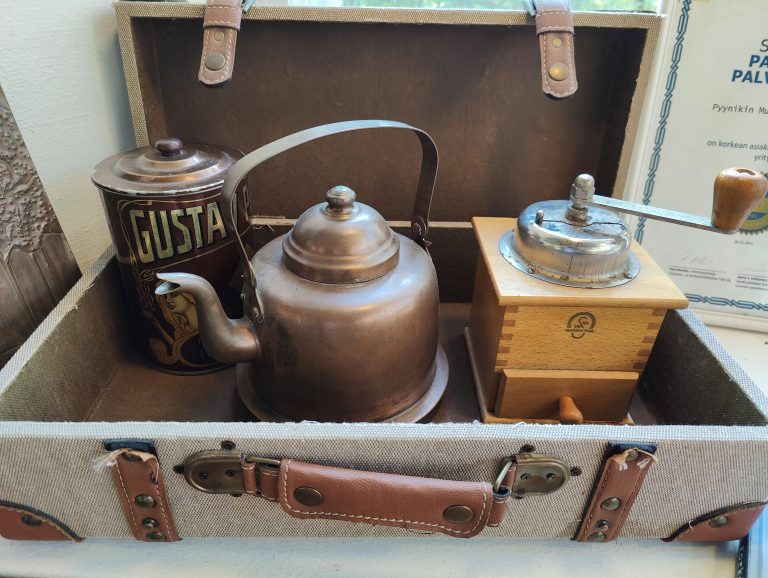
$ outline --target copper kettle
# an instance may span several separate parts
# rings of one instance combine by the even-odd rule
[[[445,354],[438,342],[438,316],[439,300],[436,273],[427,249],[428,217],[438,164],[437,149],[429,134],[400,122],[369,120],[329,124],[295,133],[262,147],[245,156],[230,169],[223,186],[226,225],[236,240],[244,271],[243,298],[245,318],[228,320],[212,287],[201,277],[184,273],[158,273],[163,282],[155,293],[188,292],[196,298],[201,336],[207,352],[220,361],[240,364],[237,369],[238,390],[246,406],[260,419],[270,421],[301,420],[336,421],[420,421],[435,407],[445,391],[449,371]],[[376,210],[357,201],[353,190],[339,185],[326,192],[325,201],[306,210],[288,233],[268,243],[249,261],[242,242],[235,232],[237,205],[236,192],[252,169],[276,155],[313,140],[345,132],[375,128],[406,129],[416,133],[422,145],[422,164],[411,228],[413,240],[394,232]]]

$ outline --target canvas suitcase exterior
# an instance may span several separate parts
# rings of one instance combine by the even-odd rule
[[[477,252],[468,221],[473,214],[512,216],[532,200],[559,195],[573,175],[589,169],[618,191],[624,182],[659,23],[653,15],[576,14],[577,37],[584,47],[579,91],[572,101],[552,102],[540,94],[537,42],[523,13],[279,8],[252,9],[244,18],[231,84],[213,90],[197,85],[203,6],[130,2],[116,6],[138,144],[168,135],[249,150],[285,134],[325,122],[375,116],[406,120],[431,132],[443,155],[430,232],[442,296],[440,338],[452,365],[448,391],[429,424],[254,423],[236,397],[233,369],[201,376],[167,376],[145,366],[134,351],[113,252],[106,252],[0,372],[0,452],[9,466],[0,473],[0,535],[25,539],[112,537],[152,541],[191,537],[297,536],[405,536],[407,530],[457,536],[607,540],[617,538],[730,539],[745,531],[768,497],[768,401],[693,314],[685,311],[667,313],[631,408],[635,426],[589,425],[481,424],[465,341]],[[410,145],[387,135],[340,138],[319,148],[297,152],[249,181],[256,218],[250,244],[256,248],[281,232],[330,185],[345,182],[366,193],[396,229],[406,227],[406,201],[417,172]],[[360,498],[357,478],[374,480],[386,501],[325,508],[336,484]],[[418,487],[429,488],[427,503],[438,509],[407,518],[396,503],[418,499]],[[467,92],[440,74],[455,66],[477,73]],[[433,51],[416,50],[420,41],[438,42],[445,58],[467,52],[484,57],[444,63]],[[360,42],[366,67],[345,61],[347,41]],[[487,500],[497,480],[509,485],[500,507]],[[408,56],[416,73],[391,86]],[[630,488],[613,485],[624,471],[633,476]],[[305,60],[320,41],[327,57]],[[267,486],[271,476],[284,476],[284,485]],[[448,502],[430,501],[433,487]],[[317,101],[299,108],[309,94]]]

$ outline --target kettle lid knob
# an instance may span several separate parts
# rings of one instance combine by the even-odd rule
[[[326,210],[336,214],[345,214],[350,212],[356,200],[356,193],[349,187],[339,185],[332,188],[326,192],[325,196],[328,206]]]

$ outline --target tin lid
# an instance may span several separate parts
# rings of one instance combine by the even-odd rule
[[[99,187],[129,194],[165,194],[169,195],[201,191],[221,186],[228,170],[243,155],[232,149],[195,144],[184,144],[177,138],[158,139],[154,147],[143,147],[114,155],[102,161],[95,167],[92,177],[93,182]]]
[[[399,240],[381,215],[368,205],[356,202],[356,193],[346,186],[335,186],[326,193],[326,202],[313,206],[301,215],[283,241],[284,261],[287,267],[298,276],[316,282],[331,284],[352,284],[373,280],[386,274],[397,265],[399,257]]]

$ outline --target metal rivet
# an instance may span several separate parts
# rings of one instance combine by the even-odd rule
[[[536,450],[534,446],[529,444],[526,444],[521,447],[520,452],[521,453],[532,453]]]
[[[463,505],[454,505],[446,508],[443,512],[443,517],[446,521],[459,524],[466,523],[472,520],[474,516],[474,512],[470,507]]]
[[[180,464],[173,466],[173,471],[178,474],[184,474],[185,470],[185,466],[183,464]]]
[[[155,505],[155,500],[152,496],[142,494],[135,497],[134,501],[138,506],[150,508]]]
[[[729,520],[727,515],[720,515],[710,520],[709,525],[714,528],[722,527],[727,524]]]
[[[222,450],[229,451],[235,449],[236,445],[233,441],[227,440],[225,440],[220,443]]]
[[[224,67],[226,63],[226,59],[222,53],[218,52],[212,52],[206,56],[205,63],[205,67],[210,70],[215,71],[219,70]]]
[[[153,518],[149,517],[142,519],[142,525],[147,528],[153,528],[157,526],[158,524],[157,520]]]
[[[320,492],[313,488],[304,486],[295,489],[293,493],[295,499],[300,503],[307,506],[316,506],[322,503],[324,498]]]
[[[42,521],[34,516],[24,514],[21,518],[22,523],[28,526],[32,527],[36,527],[41,525]]]
[[[229,477],[233,477],[236,475],[237,471],[234,469],[227,469],[225,472],[225,476]]]
[[[570,72],[568,67],[563,63],[555,63],[550,66],[548,70],[548,74],[553,80],[558,81],[562,81],[568,78]]]
[[[608,520],[602,519],[596,523],[595,527],[599,530],[603,532],[607,531],[610,527],[610,523]]]
[[[619,508],[621,504],[621,500],[617,498],[613,497],[607,499],[602,502],[600,507],[604,510],[610,511],[615,510]]]
[[[604,541],[606,537],[605,533],[601,532],[596,532],[589,535],[588,535],[586,540],[589,542],[602,542]]]
[[[216,41],[220,41],[224,39],[224,32],[222,31],[218,31],[214,33],[214,38]]]
[[[520,477],[521,480],[529,480],[531,476],[529,473],[522,473]]]
[[[556,37],[552,39],[552,45],[557,48],[561,47],[563,43],[562,39],[558,37]]]
[[[551,472],[545,475],[545,479],[550,480],[556,479],[558,474]]]
[[[627,462],[630,462],[635,460],[639,457],[639,453],[637,449],[632,449],[627,452],[626,458],[625,458]]]
[[[570,470],[571,477],[572,476],[579,476],[583,473],[582,472],[581,468],[577,467],[572,467]]]
[[[152,541],[165,541],[166,539],[165,535],[161,533],[157,532],[150,532],[146,534],[146,536],[147,540]]]

